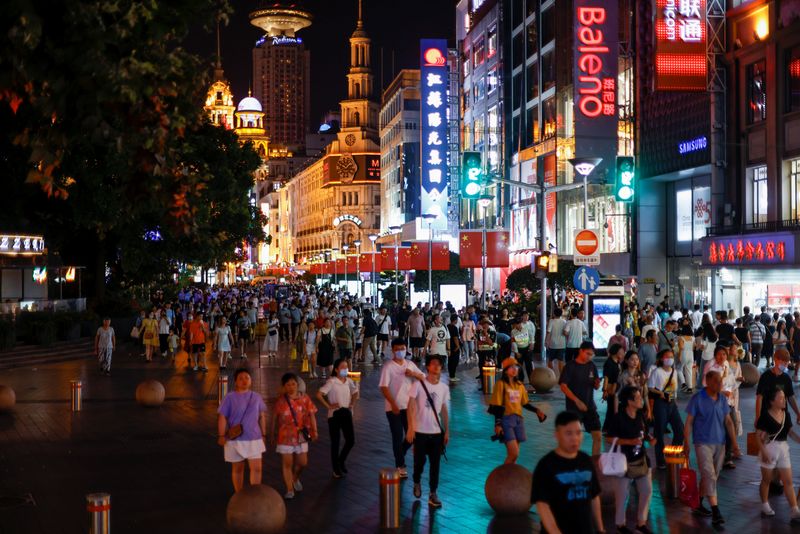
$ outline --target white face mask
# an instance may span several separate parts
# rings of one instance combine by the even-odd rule
[[[400,350],[392,352],[394,353],[395,358],[400,359],[404,359],[407,352]]]
[[[672,367],[673,363],[674,363],[674,359],[670,359],[665,359],[664,361],[664,365],[668,367]]]

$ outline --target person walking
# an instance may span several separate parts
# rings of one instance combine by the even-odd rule
[[[251,391],[252,379],[247,369],[241,368],[234,373],[234,390],[228,393],[218,409],[218,420],[217,424],[218,444],[223,447],[225,461],[232,464],[232,480],[235,493],[243,489],[245,461],[247,461],[250,472],[250,485],[262,484],[262,455],[265,450],[266,424],[266,406],[260,394]]]
[[[647,524],[650,502],[652,494],[652,474],[645,448],[645,443],[655,444],[655,438],[649,435],[648,426],[644,417],[644,397],[641,390],[634,386],[625,386],[619,391],[620,411],[610,421],[606,438],[609,441],[615,440],[626,457],[627,469],[625,476],[609,478],[614,487],[615,505],[615,520],[618,534],[630,534],[634,533],[626,525],[626,510],[631,481],[636,484],[638,497],[636,532],[643,534],[651,534]]]
[[[571,319],[566,324],[563,330],[563,333],[566,339],[566,361],[568,362],[574,359],[577,355],[583,341],[588,335],[588,331],[585,324],[580,317],[582,310],[573,309],[570,315]]]
[[[590,456],[580,451],[582,439],[581,418],[579,414],[573,411],[565,411],[558,414],[555,419],[555,430],[556,448],[541,458],[537,464],[533,473],[531,499],[541,520],[542,534],[604,533],[600,496],[601,490],[594,462]]]
[[[158,328],[159,348],[161,352],[162,358],[166,358],[168,353],[168,345],[167,340],[169,336],[170,326],[170,322],[164,310],[159,311]]]
[[[526,371],[528,378],[528,383],[532,381],[533,366],[532,361],[532,347],[533,339],[530,335],[530,331],[520,318],[516,318],[512,320],[511,334],[512,350],[521,366],[520,370],[521,376],[520,380],[524,381]]]
[[[450,323],[447,328],[449,336],[449,343],[447,361],[448,375],[449,383],[455,383],[460,380],[456,375],[457,368],[460,360],[462,348],[458,325],[459,319],[458,315],[454,314],[450,318]]]
[[[335,332],[336,342],[339,357],[351,363],[355,344],[355,334],[353,329],[350,325],[350,321],[348,317],[344,316]]]
[[[551,362],[558,360],[565,361],[566,339],[564,335],[564,330],[567,322],[562,318],[562,309],[556,308],[553,313],[554,318],[547,324],[546,347],[549,353]]]
[[[647,422],[652,421],[652,414],[650,409],[649,392],[647,385],[647,376],[641,371],[638,353],[633,350],[628,350],[625,356],[622,365],[622,371],[619,378],[618,383],[620,391],[627,386],[632,386],[640,389],[645,400],[643,408],[643,414]]]
[[[364,310],[363,333],[363,352],[361,361],[367,363],[367,350],[368,348],[372,359],[372,363],[376,365],[380,364],[381,359],[378,354],[377,345],[378,326],[370,310]]]
[[[594,398],[594,390],[600,389],[600,378],[595,364],[591,361],[594,356],[594,347],[591,342],[587,341],[581,344],[576,358],[567,362],[559,379],[560,387],[565,396],[566,410],[575,413],[582,424],[585,431],[590,433],[592,437],[592,456],[600,455],[601,443],[601,425]]]
[[[240,350],[240,358],[243,360],[247,360],[246,347],[250,339],[250,331],[251,323],[244,309],[240,310],[236,325],[237,327],[237,340]]]
[[[412,357],[415,362],[419,362],[425,347],[425,322],[420,310],[420,308],[414,308],[411,313],[407,322],[407,328],[410,346],[412,353]]]
[[[758,320],[752,320],[748,327],[750,338],[750,362],[758,367],[759,365],[766,332],[765,326]]]
[[[263,345],[263,349],[267,357],[276,357],[279,343],[279,321],[275,313],[271,312],[269,315],[267,322],[267,335],[265,338]]]
[[[625,354],[624,348],[618,344],[614,344],[609,347],[608,356],[603,367],[602,398],[607,404],[607,408],[602,430],[607,433],[609,423],[614,417],[618,409],[618,399],[617,394],[619,390],[619,378],[622,369],[621,364]]]
[[[678,378],[679,386],[683,392],[693,394],[695,373],[694,370],[694,342],[695,338],[690,325],[683,325],[680,330],[677,340],[680,363]]]
[[[464,354],[466,363],[473,362],[476,355],[475,341],[476,331],[476,326],[469,313],[465,312],[462,318],[461,336],[464,344]]]
[[[773,479],[773,474],[776,469],[783,486],[784,493],[791,510],[791,525],[800,525],[800,510],[797,503],[797,497],[794,492],[789,448],[787,438],[790,437],[800,444],[800,437],[792,428],[792,422],[786,411],[786,396],[781,388],[775,387],[767,392],[765,399],[766,412],[757,420],[756,430],[762,476],[759,491],[762,505],[761,512],[761,517],[771,517],[776,514],[768,502],[770,485]]]
[[[230,327],[227,324],[226,317],[222,316],[218,320],[214,335],[213,343],[215,351],[217,352],[218,360],[220,369],[226,369],[233,342],[234,342]]]
[[[155,311],[151,310],[143,321],[142,324],[142,335],[144,340],[145,352],[145,358],[148,363],[152,361],[153,352],[158,350],[159,345],[158,332],[158,324],[155,315]]]
[[[102,324],[98,329],[96,333],[94,345],[95,353],[98,359],[98,363],[100,372],[106,375],[110,376],[111,370],[112,355],[116,345],[116,339],[114,329],[110,325],[111,319],[107,317],[103,319]]]
[[[439,481],[440,459],[449,440],[449,421],[448,406],[450,399],[450,390],[440,379],[444,361],[439,354],[434,353],[427,356],[426,367],[428,373],[426,377],[419,377],[411,386],[408,393],[408,430],[406,434],[406,443],[413,444],[414,451],[413,494],[418,500],[421,496],[421,477],[427,460],[430,464],[428,505],[434,508],[441,508],[442,504],[437,494]]]
[[[384,358],[384,352],[389,342],[389,337],[392,325],[392,320],[385,307],[381,306],[379,309],[379,314],[376,320],[378,328],[377,338],[378,344],[378,352],[380,356],[378,359],[381,360]]]
[[[331,444],[331,458],[334,478],[341,478],[348,472],[345,463],[348,455],[355,443],[355,439],[352,412],[359,395],[358,385],[348,376],[348,363],[346,359],[340,358],[333,365],[334,373],[317,392],[317,398],[328,411],[328,422]],[[344,438],[344,444],[340,451],[340,433]]]
[[[190,363],[193,356],[194,358],[194,371],[200,370],[203,372],[207,372],[206,361],[206,340],[210,335],[208,325],[204,320],[203,313],[198,311],[194,315],[188,324],[187,333],[189,343]]]
[[[333,328],[331,318],[325,319],[323,327],[318,330],[316,350],[316,361],[312,360],[310,363],[310,376],[317,379],[319,376],[316,371],[316,366],[320,367],[322,373],[321,378],[326,379],[331,373],[332,367],[335,356],[335,334]]]
[[[729,413],[734,425],[735,432],[734,439],[742,433],[741,415],[739,411],[739,388],[743,380],[742,370],[737,355],[737,347],[733,345],[727,350],[727,360],[728,366],[727,373],[723,375],[723,383],[721,392],[725,397],[730,409]],[[734,469],[735,467],[733,452],[733,443],[730,438],[726,435],[725,452],[725,457],[723,467],[727,469]]]
[[[276,400],[271,428],[271,441],[277,443],[276,450],[281,456],[282,474],[286,488],[285,499],[290,500],[295,497],[295,493],[304,490],[300,477],[308,462],[307,454],[310,441],[316,441],[318,437],[315,414],[317,410],[310,398],[304,393],[298,391],[298,377],[292,373],[286,373],[281,377],[282,395]]]
[[[417,366],[412,362],[406,359],[407,348],[405,340],[401,338],[395,338],[391,345],[393,358],[382,369],[379,384],[380,390],[385,399],[385,410],[392,438],[392,446],[396,467],[401,478],[407,478],[407,472],[405,456],[411,445],[406,439],[408,424],[407,410],[408,406],[408,393],[411,383],[411,378],[424,376]]]
[[[695,514],[712,518],[712,525],[719,528],[725,521],[718,507],[717,490],[717,480],[723,466],[725,438],[726,430],[733,443],[733,451],[736,456],[740,454],[735,438],[735,429],[729,413],[730,409],[725,397],[721,394],[722,386],[722,377],[718,371],[710,371],[705,377],[706,386],[701,390],[692,396],[686,408],[686,433],[683,440],[684,450],[689,462],[691,451],[689,439],[693,437],[696,459],[701,478],[700,485],[700,505],[694,509]],[[708,499],[711,510],[706,509],[702,502],[704,498]]]
[[[678,387],[676,373],[674,367],[674,353],[670,350],[663,350],[657,354],[657,365],[650,374],[648,380],[648,390],[653,401],[654,431],[656,440],[655,453],[658,470],[666,469],[665,457],[663,452],[664,446],[664,436],[668,424],[671,428],[673,435],[672,444],[681,444],[684,440],[684,426],[679,413],[676,401]]]
[[[796,420],[800,425],[800,411],[794,395],[794,391],[791,379],[787,373],[790,356],[787,351],[784,349],[774,353],[774,365],[760,376],[756,389],[756,394],[754,428],[757,427],[758,419],[766,414],[768,406],[764,400],[767,394],[773,389],[778,388],[782,390],[787,400],[788,405],[791,407],[796,416]]]

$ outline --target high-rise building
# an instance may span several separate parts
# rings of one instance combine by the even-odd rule
[[[287,6],[276,3],[271,6],[251,12],[249,16],[251,24],[266,32],[257,42],[253,50],[253,94],[262,104],[265,115],[265,130],[272,143],[296,150],[304,145],[308,124],[310,104],[310,54],[301,38],[295,34],[312,23],[312,14],[293,5]]]

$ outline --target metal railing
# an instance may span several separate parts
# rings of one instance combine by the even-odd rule
[[[710,226],[707,231],[707,236],[717,236],[734,235],[761,232],[796,231],[800,230],[800,220],[791,220],[769,221],[731,225],[720,225]]]

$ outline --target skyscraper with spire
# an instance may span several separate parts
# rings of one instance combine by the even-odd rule
[[[265,116],[264,128],[273,144],[287,147],[294,151],[305,145],[305,136],[308,130],[310,107],[310,52],[297,32],[311,25],[313,17],[310,13],[293,3],[289,5],[275,1],[249,14],[251,24],[263,30],[264,34],[256,43],[252,53],[253,61],[252,95],[261,102]]]

